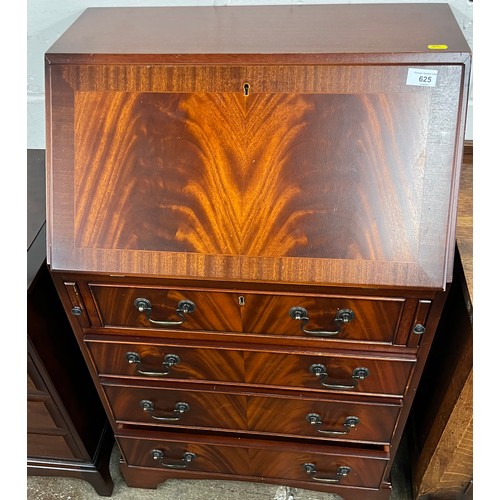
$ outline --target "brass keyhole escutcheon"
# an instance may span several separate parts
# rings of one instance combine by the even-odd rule
[[[248,83],[244,83],[243,88],[243,92],[245,97],[249,96],[250,86],[250,84]]]

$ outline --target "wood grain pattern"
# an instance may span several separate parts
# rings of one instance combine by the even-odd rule
[[[470,297],[467,299],[468,305],[472,310],[473,296],[473,147],[471,143],[467,143],[464,148],[464,153],[460,183],[460,189],[458,201],[457,232],[456,239],[460,257],[464,271],[466,289],[464,289],[464,293]]]
[[[245,55],[248,59],[268,64],[281,56],[282,61],[315,59],[330,63],[343,57],[351,60],[360,54],[374,59],[397,54],[399,60],[408,54],[420,56],[421,61],[435,62],[455,56],[459,62],[469,50],[461,31],[455,22],[447,4],[426,6],[399,4],[395,5],[305,5],[281,7],[269,6],[146,8],[88,8],[70,30],[60,37],[47,53],[51,61],[67,59],[69,53],[73,59],[107,62],[128,57],[132,54],[142,60],[162,59],[183,63],[215,62]],[[434,51],[427,48],[429,43],[445,43],[450,47],[445,51]],[[380,36],[381,25],[384,35]]]
[[[117,422],[122,423],[145,424],[157,426],[161,428],[178,427],[204,428],[210,430],[218,429],[227,430],[247,430],[246,404],[245,396],[215,392],[174,390],[146,387],[132,387],[103,384]],[[182,414],[178,421],[166,421],[156,420],[152,417],[166,417],[171,416],[178,402],[186,402],[189,406],[189,410]],[[152,412],[145,412],[139,403],[143,400],[150,400],[156,409]]]
[[[256,94],[296,94],[300,95],[319,94],[339,95],[344,94],[360,95],[369,94],[391,95],[395,94],[425,96],[439,95],[444,90],[455,92],[460,85],[460,78],[464,69],[460,66],[445,64],[437,66],[439,77],[435,87],[417,87],[405,84],[408,74],[408,66],[403,64],[389,66],[366,63],[357,65],[352,62],[342,65],[328,64],[315,66],[314,62],[281,65],[277,62],[269,65],[246,64],[242,56],[225,64],[211,65],[146,64],[134,61],[134,64],[122,63],[105,65],[91,64],[60,64],[48,66],[55,85],[68,85],[76,95],[85,98],[84,93],[114,92],[149,93],[186,94],[220,93],[244,95],[244,84],[249,83],[249,96]],[[432,65],[422,69],[436,68]]]
[[[140,369],[151,371],[166,371],[162,364],[165,356],[171,353],[180,357],[181,363],[172,367],[169,372],[169,379],[178,380],[216,381],[240,383],[245,382],[245,370],[243,357],[241,351],[222,349],[191,349],[177,345],[173,346],[165,346],[146,343],[106,343],[102,341],[85,343],[96,365],[96,371],[102,376],[117,376],[138,377],[146,380],[159,377],[150,377],[138,375],[136,365],[127,363],[126,353],[133,352],[139,354],[141,361]]]
[[[272,484],[282,486],[284,481],[280,478],[264,477],[237,476],[230,474],[209,474],[201,472],[191,471],[193,472],[182,471],[175,473],[162,469],[138,466],[129,466],[122,460],[120,463],[120,470],[129,486],[140,488],[156,488],[158,485],[166,480],[177,477],[196,480],[208,478],[218,480],[257,482]],[[391,485],[384,482],[380,488],[365,488],[336,485],[330,485],[318,483],[312,483],[309,481],[287,480],[286,483],[291,486],[297,488],[320,491],[342,495],[343,500],[389,500],[391,493]]]
[[[180,346],[142,343],[127,343],[123,340],[111,342],[97,341],[89,339],[86,343],[100,376],[126,376],[145,380],[153,378],[194,381],[204,384],[209,384],[215,382],[287,388],[302,388],[331,393],[339,392],[361,394],[371,394],[403,396],[414,364],[412,357],[392,358],[369,357],[362,353],[349,357],[345,354],[302,354],[254,351],[239,349],[231,349],[221,346],[212,349]],[[352,374],[357,367],[366,367],[370,372],[369,377],[356,383],[354,387],[338,390],[324,388],[317,377],[309,371],[310,365],[317,363],[324,364],[328,372],[327,382],[353,386]],[[150,377],[137,373],[137,364],[128,362],[126,356],[129,351],[139,354],[141,361],[140,370],[166,371],[162,364],[165,356],[169,354],[174,354],[180,357],[182,362],[170,368],[168,376]]]
[[[401,318],[407,306],[407,302],[398,298],[391,299],[379,297],[379,300],[371,300],[365,297],[347,296],[329,297],[307,296],[289,296],[254,294],[244,294],[245,304],[241,309],[243,332],[290,336],[299,336],[310,340],[314,335],[304,333],[301,329],[302,322],[292,319],[289,312],[293,307],[301,307],[306,309],[309,320],[303,327],[308,330],[341,331],[336,335],[322,338],[333,341],[340,340],[348,342],[366,341],[372,344],[381,343],[394,344],[396,333],[405,327],[401,325]],[[350,309],[354,314],[354,319],[341,327],[333,320],[337,315],[338,311],[343,309]]]
[[[466,490],[472,480],[473,470],[473,380],[472,370],[464,385],[461,393],[453,408],[448,424],[444,429],[436,445],[436,452],[432,454],[424,475],[418,489],[418,496],[429,495],[433,498],[459,498]]]
[[[134,95],[115,93],[78,93],[76,103],[76,136],[75,203],[79,208],[75,217],[76,244],[80,247],[194,252],[204,254],[311,257],[375,260],[411,260],[421,222],[418,208],[421,204],[423,162],[418,156],[421,145],[409,139],[425,136],[420,129],[416,110],[426,108],[419,99],[405,100],[405,106],[395,98],[340,96],[267,95],[219,94],[168,95],[139,93]],[[398,130],[405,130],[405,139],[396,137]],[[399,238],[392,240],[386,236],[397,232]]]
[[[287,354],[266,354],[249,352],[245,353],[246,381],[254,384],[287,387],[306,387],[310,389],[333,393],[337,392],[346,393],[392,395],[401,396],[405,393],[406,385],[413,367],[413,363],[409,361],[395,361],[368,359],[362,355],[352,358],[317,356],[312,355],[306,356]],[[310,366],[317,363],[322,364],[326,367],[327,375],[326,383],[350,386],[354,384],[352,374],[356,368],[365,367],[370,371],[370,376],[356,384],[354,388],[338,389],[329,389],[322,386],[318,378],[310,373]]]
[[[50,67],[53,82],[65,81],[58,92],[51,92],[54,122],[66,106],[68,86],[75,102],[75,153],[54,159],[49,192],[55,213],[75,214],[73,219],[57,217],[48,233],[60,243],[51,246],[53,268],[136,274],[275,281],[317,283],[354,283],[362,285],[444,286],[447,239],[454,227],[449,217],[450,177],[454,175],[453,140],[459,117],[461,67],[441,66],[439,83],[433,90],[405,85],[407,68],[398,65],[384,71],[395,72],[391,79],[378,67],[203,67],[194,69],[177,67],[130,71],[123,68]],[[435,126],[443,138],[432,154],[422,155]],[[250,76],[250,96],[243,97],[242,87]],[[61,175],[69,161],[75,168],[70,177]],[[422,108],[430,111],[429,119],[419,119]],[[272,81],[292,83],[272,88]],[[53,129],[63,135],[68,132],[61,126]]]
[[[406,302],[403,298],[371,298],[364,296],[327,297],[271,294],[243,292],[183,290],[155,287],[112,286],[92,282],[89,286],[99,313],[99,321],[93,326],[147,328],[155,335],[169,335],[161,330],[173,330],[231,332],[242,333],[244,338],[254,333],[275,336],[295,336],[312,338],[301,330],[302,322],[293,319],[288,312],[294,307],[305,308],[310,319],[305,326],[311,330],[341,331],[336,335],[326,338],[330,340],[365,341],[384,343],[393,343],[397,332],[406,328],[400,324]],[[146,315],[138,311],[134,304],[136,298],[145,298],[151,302],[151,320],[156,321],[179,321],[179,317],[175,312],[180,301],[189,300],[195,304],[195,311],[185,315],[186,320],[182,325],[167,327],[150,323]],[[334,320],[340,309],[352,309],[355,319],[341,327]],[[408,328],[400,336],[408,336]],[[425,325],[425,318],[418,320]]]
[[[342,401],[327,402],[323,401],[310,401],[303,399],[266,398],[255,396],[247,398],[248,426],[250,430],[267,433],[308,436],[317,439],[324,439],[339,442],[345,441],[363,443],[390,443],[394,427],[399,410],[398,406],[364,404],[360,402],[355,403]],[[360,419],[360,423],[346,435],[334,435],[322,434],[317,427],[310,424],[305,418],[310,413],[319,414],[323,423],[321,429],[327,431],[345,431],[344,425],[346,417],[355,416]]]
[[[48,54],[49,212],[48,245],[52,270],[79,274],[76,284],[87,312],[84,322],[72,322],[103,399],[114,423],[123,457],[122,472],[131,485],[151,487],[169,477],[261,480],[345,494],[346,498],[387,498],[390,469],[426,361],[450,280],[470,55],[447,6],[292,8],[208,10],[206,24],[191,35],[196,10],[119,9],[106,30],[91,9]],[[311,315],[310,328],[322,328],[338,308],[352,306],[356,317],[338,343],[302,337],[288,310],[298,296]],[[329,425],[334,425],[345,411],[359,411],[364,420],[379,409],[366,429],[331,443],[309,434],[303,413],[311,402]],[[143,421],[135,400],[144,389],[163,412],[181,397],[192,397],[193,408],[206,409],[190,424],[164,428]],[[201,305],[180,328],[153,329],[145,316],[129,310],[137,292],[151,294],[155,319],[167,319],[186,291]],[[199,456],[184,470],[170,470],[151,457],[151,446],[164,450],[165,460],[179,460],[188,448]],[[427,87],[408,84],[407,75],[414,67],[437,70],[436,85]],[[436,23],[448,29],[450,51],[430,53],[423,40],[443,33]],[[354,471],[336,485],[320,481],[334,473],[341,460]],[[99,286],[99,276],[121,275],[120,286]],[[117,32],[126,17],[132,28],[126,42]],[[160,43],[157,32],[175,20],[179,23]],[[304,461],[317,463],[319,478],[304,473]],[[417,339],[411,332],[416,322],[424,323],[428,331]],[[243,14],[261,20],[252,34]],[[180,362],[166,369],[163,357],[176,354]],[[240,282],[255,292],[238,299]],[[92,32],[96,36],[85,50],[75,52]],[[272,20],[278,11],[287,21],[285,29]],[[241,27],[241,37],[229,44],[229,36]],[[139,364],[126,358],[131,351],[140,356]],[[311,290],[315,286],[327,291],[317,298]],[[174,33],[178,35],[167,51],[164,44]],[[174,280],[181,286],[164,292]],[[314,22],[312,12],[325,14]],[[355,370],[367,371],[357,380]],[[387,46],[398,39],[402,47]],[[286,411],[282,423],[275,415]]]
[[[162,330],[218,331],[242,332],[242,325],[240,307],[238,303],[238,295],[223,291],[214,293],[195,290],[180,290],[164,288],[140,287],[123,287],[104,286],[97,284],[91,284],[90,289],[96,304],[99,315],[99,322],[93,326],[147,328],[150,334],[160,335]],[[150,318],[154,321],[177,321],[181,319],[175,312],[180,301],[188,300],[195,304],[194,312],[185,314],[186,320],[182,325],[167,327],[150,323],[146,314],[140,312],[134,305],[134,301],[138,298],[145,298],[151,302],[151,314]]]
[[[135,465],[162,468],[161,464],[154,460],[151,455],[152,449],[160,449],[164,454],[166,463],[178,461],[186,451],[197,454],[187,471],[203,472],[209,478],[211,473],[264,478],[278,478],[283,481],[292,480],[306,481],[315,484],[314,480],[304,472],[302,464],[314,462],[318,468],[318,475],[334,477],[338,466],[345,465],[352,468],[352,472],[340,481],[344,485],[378,488],[385,465],[385,459],[365,458],[350,456],[334,448],[318,447],[323,453],[314,453],[308,445],[297,446],[297,451],[287,450],[285,446],[274,444],[273,448],[256,446],[246,447],[243,441],[239,447],[204,443],[200,440],[194,441],[189,439],[177,442],[157,439],[130,439],[118,436],[118,440],[127,457],[129,465]],[[176,471],[173,476],[182,477],[182,472]]]
[[[337,442],[346,441],[373,443],[386,443],[390,441],[399,410],[398,406],[374,405],[341,401],[327,402],[319,398],[313,401],[305,399],[266,398],[254,396],[247,398],[247,416],[249,429],[261,433],[271,433],[275,435],[286,434],[292,436],[304,436],[320,440],[324,439]],[[323,423],[321,430],[345,431],[343,425],[346,418],[354,415],[360,419],[360,423],[346,435],[334,435],[322,434],[305,419],[309,413],[319,414]]]
[[[235,393],[196,390],[189,388],[178,390],[145,386],[115,385],[106,381],[104,387],[117,422],[121,424],[149,425],[161,429],[168,429],[173,427],[198,429],[249,432],[257,436],[270,435],[311,437],[321,440],[349,441],[361,443],[389,443],[399,411],[399,406],[337,400],[329,401],[325,398],[313,399],[301,397],[290,397]],[[347,434],[322,434],[318,429],[326,430],[345,431],[344,422],[348,416],[357,416],[361,422]],[[181,415],[178,421],[166,421],[156,420],[152,417],[172,417],[173,410],[178,402],[186,402],[191,409]],[[320,426],[311,425],[305,418],[310,413],[318,413],[324,423]],[[140,404],[143,399],[151,401],[155,408],[154,412],[144,411]]]

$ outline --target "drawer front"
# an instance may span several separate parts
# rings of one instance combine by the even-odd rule
[[[46,435],[34,433],[27,433],[27,453],[28,457],[34,457],[62,459],[82,459],[73,452],[66,440],[65,436],[59,435]]]
[[[60,428],[55,421],[46,405],[46,401],[27,401],[27,423],[28,431],[36,430],[38,432],[42,431],[46,432],[50,430],[59,430]],[[49,405],[52,400],[48,400]]]
[[[250,478],[276,478],[286,480],[304,481],[313,483],[322,482],[329,483],[333,479],[342,485],[375,488],[380,484],[386,463],[386,459],[370,458],[363,456],[351,456],[341,452],[336,455],[334,447],[314,447],[315,451],[311,451],[311,445],[297,445],[292,449],[274,442],[265,447],[247,446],[239,440],[224,440],[225,444],[217,444],[210,442],[198,442],[191,438],[184,442],[151,439],[143,440],[118,437],[118,441],[123,452],[126,462],[130,465],[150,467],[162,470],[225,474]]]
[[[276,434],[362,442],[389,443],[400,408],[396,405],[388,405],[348,402],[340,400],[333,401],[251,395],[215,392],[205,392],[189,389],[177,390],[159,389],[151,387],[135,387],[103,384],[117,423],[145,424],[157,426],[201,428],[208,430],[228,430]]]
[[[312,437],[322,439],[331,439],[358,442],[382,443],[386,444],[390,442],[400,408],[396,406],[384,405],[373,405],[340,401],[325,402],[300,399],[288,399],[252,396],[247,398],[247,410],[248,426],[251,430],[270,433]]]
[[[123,376],[147,379],[152,378],[211,382],[232,383],[291,388],[308,388],[322,391],[359,393],[403,396],[414,362],[407,360],[393,360],[363,357],[353,357],[298,354],[217,348],[181,347],[174,345],[116,343],[87,340],[87,345],[98,371],[101,376]]]
[[[241,331],[241,317],[236,295],[225,293],[216,293],[180,290],[165,288],[123,287],[91,284],[90,288],[103,326],[109,326],[160,329],[174,329],[200,331]],[[183,301],[188,301],[193,304],[194,311],[180,314],[176,312]],[[136,305],[138,299],[144,299],[149,302],[150,310],[145,309],[141,312]]]
[[[91,288],[102,326],[195,331],[248,333],[268,335],[318,337],[334,339],[391,343],[397,333],[405,302],[402,298],[363,298],[343,296],[330,297],[294,295],[286,296],[240,292],[232,293],[209,291],[176,290],[165,288],[147,288],[91,284]]]
[[[115,418],[118,423],[146,424],[160,426],[169,426],[192,427],[210,429],[227,429],[243,431],[247,429],[246,404],[246,396],[214,392],[157,389],[150,387],[128,387],[103,384],[104,389],[108,398]]]
[[[48,390],[46,385],[33,359],[31,352],[28,349],[27,356],[27,393],[28,397],[49,397]]]
[[[332,339],[391,343],[396,335],[405,302],[403,299],[376,298],[362,298],[346,296],[330,297],[294,295],[286,296],[259,294],[241,294],[245,305],[241,308],[244,331],[253,333],[277,335],[316,337]]]

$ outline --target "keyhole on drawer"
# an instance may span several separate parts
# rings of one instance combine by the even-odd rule
[[[244,83],[243,88],[244,96],[249,96],[249,93],[250,87],[249,83]]]
[[[244,306],[245,304],[245,297],[243,296],[239,296],[238,298],[238,302],[240,306]]]

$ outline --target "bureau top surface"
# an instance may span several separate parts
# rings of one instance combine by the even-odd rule
[[[135,55],[139,59],[149,55],[173,56],[173,61],[205,62],[209,61],[220,62],[235,55],[245,55],[249,61],[267,61],[266,57],[280,55],[294,62],[301,57],[315,55],[334,61],[344,54],[374,54],[378,56],[400,54],[418,54],[422,61],[455,61],[465,58],[469,48],[448,4],[420,4],[322,5],[294,6],[174,7],[88,8],[46,53],[50,62],[67,61],[69,55],[80,56],[92,61]]]

